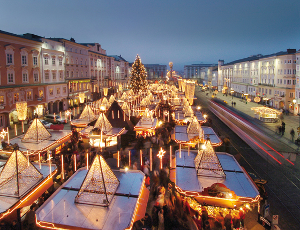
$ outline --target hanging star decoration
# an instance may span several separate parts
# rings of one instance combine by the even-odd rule
[[[158,154],[157,155],[161,160],[162,158],[166,152],[166,150],[165,152],[162,148],[162,146]]]
[[[3,129],[0,134],[0,136],[3,140],[6,136],[6,135],[8,132]]]

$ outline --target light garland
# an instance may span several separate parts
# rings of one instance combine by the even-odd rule
[[[101,155],[97,155],[94,160],[87,174],[75,199],[76,204],[77,203],[90,204],[104,206],[108,206],[113,198],[114,194],[116,191],[120,183],[115,175]]]
[[[0,195],[6,195],[16,197],[20,197],[27,192],[42,179],[43,179],[43,175],[35,168],[19,150],[15,150],[7,161],[0,175]]]
[[[225,174],[217,156],[212,146],[210,141],[208,140],[205,145],[205,149],[203,150],[198,151],[198,153],[194,161],[196,170],[198,175],[206,176],[210,176],[220,178],[226,178],[226,174]]]
[[[21,101],[23,102],[18,102],[16,103],[16,107],[18,118],[18,119],[22,121],[26,120],[27,114],[27,102],[25,101]]]
[[[22,139],[22,141],[27,142],[37,142],[48,139],[52,136],[50,132],[49,132],[41,121],[37,118],[35,118],[24,136]]]
[[[85,120],[92,121],[96,119],[96,116],[93,111],[89,105],[86,105],[79,118],[80,119]]]

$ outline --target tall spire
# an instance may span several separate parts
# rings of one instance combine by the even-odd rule
[[[78,203],[96,205],[105,206],[109,206],[110,203],[120,183],[117,178],[101,155],[96,155],[96,156],[86,176],[76,197],[75,198],[75,202]]]
[[[213,177],[222,178],[226,178],[226,174],[225,174],[217,156],[212,147],[210,140],[207,140],[205,146],[206,146],[205,150],[203,150],[199,151],[194,161],[197,172],[197,175],[202,176]]]
[[[79,118],[80,119],[85,120],[92,121],[96,119],[96,116],[89,105],[86,105]]]
[[[106,117],[104,113],[100,113],[100,114],[94,126],[94,128],[98,128],[102,130],[103,132],[107,132],[111,130],[112,129],[112,125],[111,124]]]
[[[7,161],[3,169],[0,174],[0,194],[7,196],[20,197],[22,196],[36,185],[44,177],[28,160],[19,150],[15,150]]]
[[[24,136],[22,139],[22,141],[27,142],[37,142],[48,139],[52,136],[51,133],[50,133],[39,119],[35,118]]]

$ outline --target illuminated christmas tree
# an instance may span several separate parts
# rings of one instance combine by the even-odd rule
[[[136,93],[140,91],[145,90],[147,85],[146,76],[147,78],[147,73],[145,68],[141,61],[140,56],[139,58],[138,54],[132,66],[131,75],[131,89]]]

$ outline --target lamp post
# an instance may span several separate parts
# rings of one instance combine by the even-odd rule
[[[233,98],[233,96],[234,90],[229,91],[231,92],[232,100]]]
[[[293,106],[294,112],[293,110],[294,114],[296,114],[295,105],[297,101],[296,99],[293,99]]]

